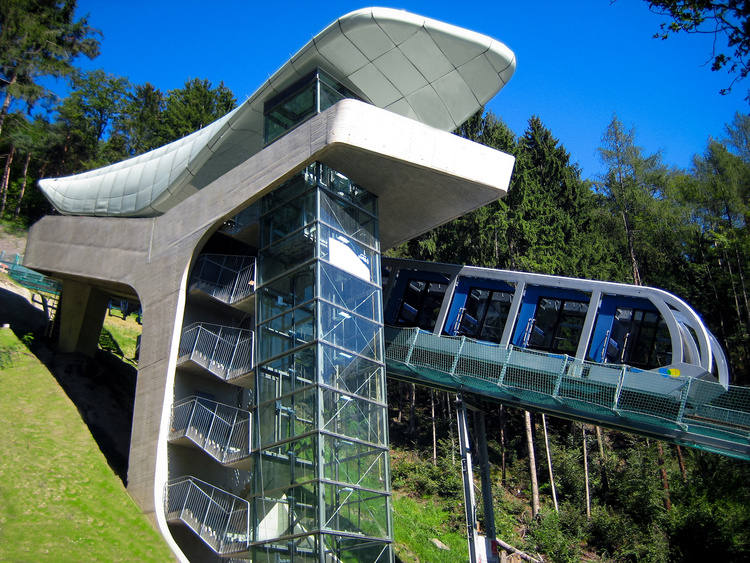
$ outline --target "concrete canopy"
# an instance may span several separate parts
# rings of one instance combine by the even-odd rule
[[[367,8],[343,16],[317,35],[238,108],[201,130],[153,151],[113,165],[69,177],[40,180],[39,185],[48,199],[63,214],[100,216],[145,217],[160,215],[263,149],[263,104],[318,67],[365,100],[376,106],[445,131],[453,130],[486,104],[510,79],[516,67],[515,56],[506,46],[488,37],[460,28],[398,10],[382,8]]]

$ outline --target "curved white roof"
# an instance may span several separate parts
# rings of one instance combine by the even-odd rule
[[[210,125],[175,142],[123,162],[69,177],[39,180],[39,184],[46,197],[62,214],[137,217],[159,215],[207,185],[263,148],[263,109],[264,103],[319,67],[352,91],[374,105],[446,131],[454,130],[485,105],[511,78],[516,66],[515,56],[505,45],[485,36],[457,27],[401,11],[383,8],[367,8],[343,16],[318,34],[239,107]]]

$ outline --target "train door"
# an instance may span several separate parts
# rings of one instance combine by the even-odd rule
[[[648,301],[640,299],[619,298],[615,296],[604,296],[603,302],[590,352],[590,356],[596,361],[607,363],[621,363],[644,369],[650,369],[672,364],[672,352],[671,339],[667,325],[659,312]]]
[[[589,302],[577,299],[540,296],[529,329],[527,347],[548,352],[566,354],[575,356],[588,310]]]
[[[447,332],[451,334],[460,335],[479,340],[497,343],[501,340],[510,310],[514,292],[514,288],[508,283],[470,278],[462,278],[458,283],[455,291],[453,303],[445,326],[452,327]]]
[[[418,327],[431,332],[434,330],[448,286],[449,280],[445,275],[428,272],[423,272],[400,270],[393,290],[386,313],[386,324],[408,327]]]

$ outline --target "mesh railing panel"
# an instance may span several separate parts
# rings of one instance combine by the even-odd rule
[[[253,294],[255,287],[255,271],[256,259],[253,257],[230,255],[205,254],[200,256],[196,262],[188,286],[188,291],[199,290],[225,303],[232,304],[242,300]]]
[[[601,416],[616,421],[618,426],[637,429],[641,423],[662,428],[665,434],[680,442],[729,455],[750,459],[750,388],[729,386],[727,390],[718,382],[674,374],[671,370],[646,371],[623,365],[602,364],[580,361],[565,355],[550,354],[511,346],[506,347],[459,337],[437,336],[419,329],[386,327],[386,360],[392,369],[395,363],[407,367],[410,377],[416,376],[430,384],[462,390],[501,399],[511,397],[552,409],[562,406],[577,411],[582,418]]]
[[[208,545],[216,552],[223,555],[236,553],[247,550],[249,539],[249,502],[192,477],[186,477],[169,482],[166,487],[165,504],[165,513],[167,521],[181,521],[191,529]]]
[[[186,436],[221,463],[230,463],[246,457],[250,454],[250,419],[249,412],[201,398],[192,397],[173,404],[172,414],[170,440]]]
[[[253,365],[253,333],[249,330],[203,323],[194,323],[184,328],[180,343],[178,362],[192,361],[219,377],[229,381],[237,378],[252,371]]]

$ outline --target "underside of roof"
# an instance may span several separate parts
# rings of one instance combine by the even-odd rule
[[[515,56],[506,46],[488,37],[460,28],[401,11],[383,8],[367,8],[343,16],[317,35],[238,108],[206,127],[177,141],[126,161],[73,176],[40,180],[39,184],[46,197],[62,214],[133,217],[146,217],[160,215],[263,149],[263,104],[319,67],[363,99],[374,105],[445,131],[452,131],[487,104],[511,78],[516,66]]]

